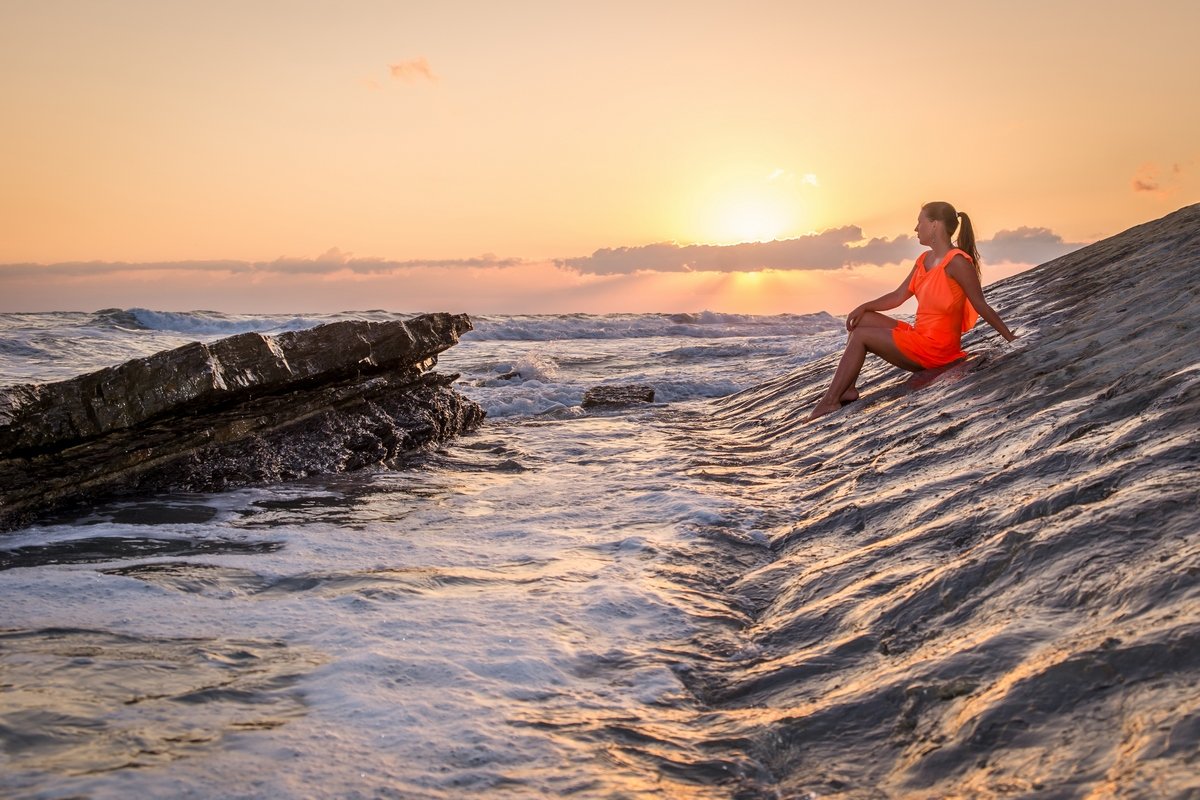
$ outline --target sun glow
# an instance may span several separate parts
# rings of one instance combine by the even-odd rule
[[[778,238],[787,227],[787,217],[781,209],[766,201],[750,201],[742,200],[734,203],[721,215],[720,228],[718,235],[721,240],[728,243],[769,241]]]
[[[783,238],[800,229],[818,185],[815,175],[793,173],[780,168],[765,170],[758,166],[751,168],[740,168],[733,173],[711,178],[698,188],[688,215],[688,228],[694,241],[724,245],[748,242],[763,242]]]

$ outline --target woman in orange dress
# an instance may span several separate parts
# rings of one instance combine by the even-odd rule
[[[922,206],[915,229],[919,242],[930,249],[919,256],[911,273],[896,290],[857,307],[847,316],[848,342],[831,384],[808,418],[812,420],[859,398],[855,384],[868,351],[899,367],[914,372],[946,365],[966,356],[961,347],[961,334],[970,329],[981,316],[1009,342],[1016,337],[984,299],[979,274],[979,261],[972,224],[966,213],[959,213],[947,202],[932,202]],[[915,323],[911,325],[877,312],[894,309],[915,294],[918,304]],[[950,243],[962,220],[956,246]]]

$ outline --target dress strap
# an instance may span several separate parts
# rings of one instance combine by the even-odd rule
[[[939,265],[947,263],[956,255],[962,255],[969,263],[974,264],[974,261],[968,253],[961,249],[957,248],[951,248],[943,258]]]

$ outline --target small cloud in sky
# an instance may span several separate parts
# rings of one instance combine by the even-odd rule
[[[1150,192],[1155,193],[1160,191],[1160,186],[1158,178],[1158,170],[1156,166],[1152,164],[1144,164],[1138,171],[1131,180],[1131,186],[1134,192]]]
[[[816,175],[812,173],[805,173],[798,177],[793,173],[788,172],[781,168],[776,168],[765,178],[766,182],[771,183],[777,182],[781,180],[785,180],[789,183],[793,183],[798,182],[803,185],[818,187],[819,183]]]
[[[1157,163],[1148,162],[1141,165],[1131,180],[1131,188],[1136,193],[1146,193],[1161,197],[1165,197],[1176,189],[1184,170],[1183,166],[1179,163],[1173,163],[1169,169],[1164,170]]]
[[[410,83],[418,81],[438,82],[439,78],[433,71],[427,59],[423,56],[391,64],[389,67],[392,78]]]

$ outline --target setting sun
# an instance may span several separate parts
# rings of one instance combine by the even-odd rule
[[[753,242],[769,241],[780,237],[788,226],[789,221],[786,211],[769,200],[739,198],[729,202],[719,214],[719,219],[713,238],[719,243]]]

